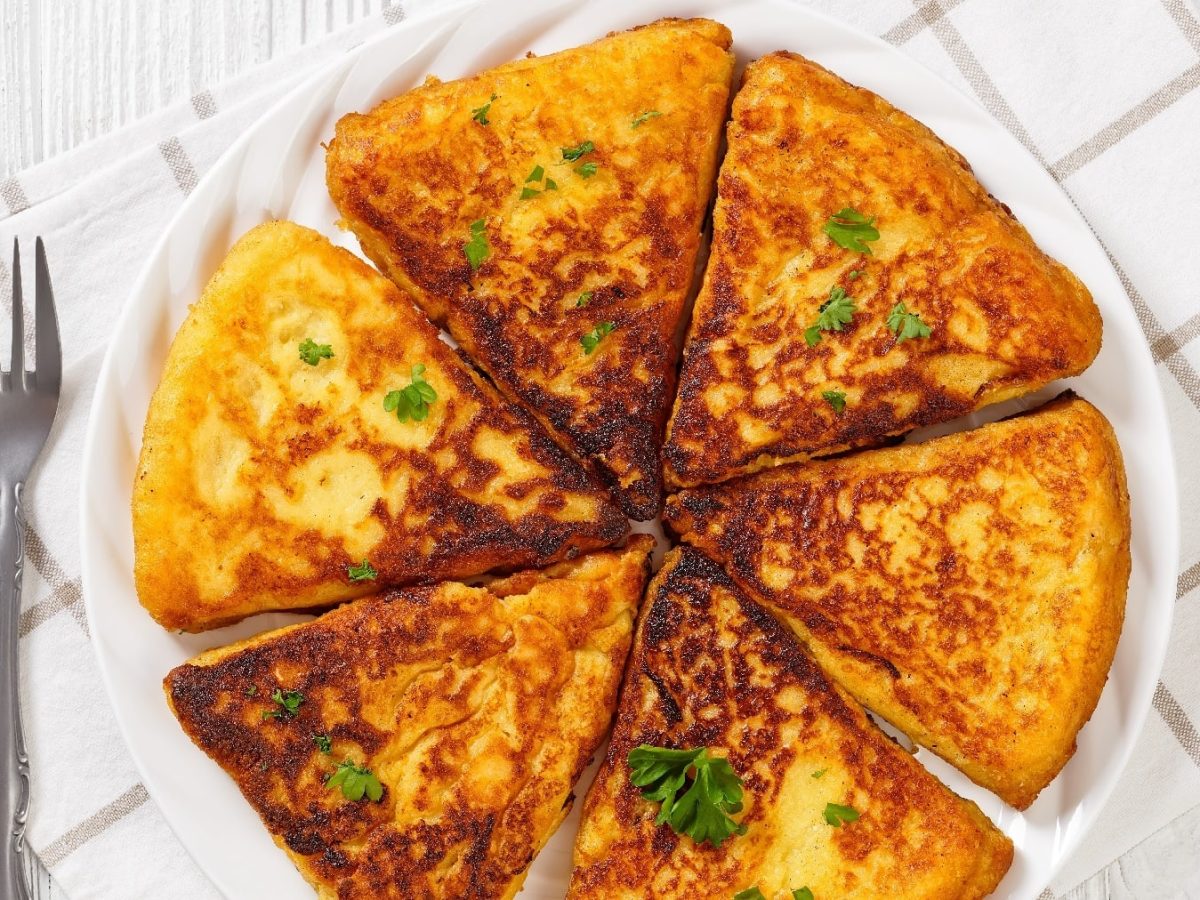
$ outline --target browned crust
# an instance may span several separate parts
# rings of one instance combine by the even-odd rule
[[[547,57],[520,60],[456,82],[430,82],[370,111],[342,117],[327,152],[327,182],[334,203],[370,258],[444,328],[507,395],[527,406],[564,448],[593,467],[629,516],[651,520],[661,508],[662,481],[658,452],[674,392],[677,352],[674,340],[690,292],[734,65],[728,28],[705,19],[667,19]],[[485,218],[491,255],[473,273],[462,251],[470,222]],[[560,149],[591,139],[597,148],[585,159],[600,166],[596,175],[584,181],[560,158]],[[559,186],[531,200],[518,199],[533,166],[540,164]],[[602,320],[617,325],[596,352],[584,357],[579,338]],[[494,94],[487,127],[473,121],[470,115]],[[634,129],[631,120],[649,109],[663,114]],[[585,309],[573,306],[582,291],[593,292]]]
[[[140,601],[162,626],[198,632],[267,610],[316,608],[392,585],[414,584],[549,564],[620,540],[628,533],[628,522],[603,491],[522,409],[508,403],[441,340],[433,327],[392,284],[359,259],[312,230],[277,221],[254,229],[236,244],[177,333],[148,412],[133,496],[135,579]],[[261,294],[285,266],[301,264],[336,277],[337,292],[313,284],[303,302],[343,324],[347,340],[336,358],[370,409],[340,412],[335,394],[313,404],[285,404],[264,427],[252,402],[239,386],[241,360],[267,360],[269,352]],[[318,452],[334,444],[369,458],[384,478],[406,474],[408,489],[397,511],[389,495],[368,512],[383,536],[368,554],[380,577],[374,583],[354,584],[347,581],[347,567],[360,561],[337,536],[301,528],[273,514],[263,492],[276,486],[287,491],[287,478]],[[427,446],[405,446],[367,427],[352,441],[348,429],[373,412],[387,386],[403,386],[414,363],[423,362],[443,387],[434,415],[447,418]],[[251,447],[238,483],[253,474],[262,482],[245,485],[249,500],[223,508],[197,486],[193,441],[199,424],[214,410]],[[504,435],[513,464],[529,464],[546,474],[498,489],[490,487],[503,470],[494,460],[479,457],[475,441],[484,432]],[[231,588],[215,597],[201,591],[197,566],[234,566]],[[232,553],[246,535],[258,535],[261,546],[240,556]],[[277,553],[290,553],[306,562],[301,573],[279,563]],[[230,559],[200,558],[210,544]],[[563,514],[573,504],[584,504],[587,516]],[[354,327],[367,315],[380,327]]]
[[[783,461],[798,461],[868,444],[1025,393],[1086,368],[1100,349],[1100,316],[1086,288],[1070,271],[1041,252],[1018,221],[976,181],[965,160],[922,125],[870,92],[853,86],[807,59],[782,51],[751,63],[735,100],[714,215],[713,248],[685,348],[679,388],[663,454],[668,489],[715,482]],[[882,236],[867,257],[840,248],[822,232],[827,217],[847,205],[876,218]],[[854,297],[858,312],[843,332],[826,332],[818,346],[808,347],[802,335],[835,284]],[[898,301],[932,327],[932,336],[900,343],[884,323]],[[847,394],[846,410],[839,415],[821,398],[826,389]]]
[[[164,681],[167,700],[188,736],[232,777],[273,836],[323,898],[509,897],[519,889],[527,867],[571,806],[570,788],[607,731],[632,633],[632,621],[646,581],[652,539],[639,535],[625,551],[597,552],[547,574],[513,576],[502,593],[455,584],[405,589],[348,604],[312,622],[267,633],[237,645],[208,652],[171,672]],[[348,801],[322,782],[347,757],[377,774],[385,788],[381,803]],[[301,691],[305,699],[294,719],[264,720],[273,688]],[[320,753],[313,735],[329,736],[333,753]]]
[[[739,583],[774,609],[806,642],[822,666],[858,699],[1018,809],[1027,807],[1073,755],[1077,733],[1095,710],[1121,634],[1130,564],[1128,495],[1119,447],[1108,421],[1090,404],[1069,394],[1034,412],[934,441],[779,468],[722,485],[682,492],[669,500],[664,521],[686,542],[702,548],[726,565]]]
[[[949,792],[915,760],[884,736],[846,694],[829,682],[785,628],[747,598],[719,567],[697,550],[683,546],[672,551],[650,587],[625,677],[617,721],[605,762],[586,799],[569,898],[723,898],[757,884],[772,898],[807,883],[817,897],[858,895],[855,887],[876,897],[972,900],[992,892],[1012,861],[1012,845],[973,805]],[[641,743],[672,747],[706,746],[727,757],[746,783],[745,812],[737,817],[748,830],[714,850],[652,823],[657,810],[628,782],[627,753]],[[835,830],[819,820],[829,790],[862,813],[854,825]],[[806,848],[802,854],[771,853],[780,846]],[[823,769],[820,781],[809,774],[818,765]]]

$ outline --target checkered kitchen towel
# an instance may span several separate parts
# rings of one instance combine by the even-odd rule
[[[1169,407],[1180,468],[1183,550],[1173,639],[1152,712],[1128,771],[1094,830],[1045,897],[1061,895],[1200,801],[1200,684],[1195,667],[1200,647],[1200,325],[1200,16],[1185,0],[815,0],[812,5],[883,37],[973,95],[1036,155],[1072,196],[1108,250],[1153,352]],[[35,769],[30,842],[69,897],[211,897],[217,894],[178,844],[141,784],[119,735],[98,677],[80,594],[77,513],[81,444],[97,371],[118,313],[147,252],[200,176],[271,101],[334,55],[437,0],[409,0],[290,59],[280,60],[118,133],[0,183],[0,248],[41,233],[51,251],[66,357],[62,408],[44,460],[30,479],[29,575],[20,627],[27,733]],[[0,321],[8,321],[10,271],[0,261]]]

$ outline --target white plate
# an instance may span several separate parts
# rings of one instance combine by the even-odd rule
[[[202,636],[173,635],[158,627],[138,604],[132,579],[131,486],[145,413],[171,338],[206,281],[238,236],[266,219],[288,218],[318,229],[346,246],[354,242],[333,228],[337,215],[325,191],[322,141],[331,137],[336,119],[418,84],[429,71],[447,79],[466,75],[534,50],[541,55],[667,15],[706,15],[730,26],[741,63],[782,47],[808,55],[855,83],[871,88],[928,125],[968,158],[985,185],[1012,208],[1043,248],[1072,268],[1093,291],[1105,322],[1104,348],[1094,365],[1071,385],[1103,410],[1117,430],[1128,470],[1133,520],[1133,565],[1125,627],[1108,685],[1068,767],[1025,814],[1016,812],[924,751],[918,756],[953,789],[974,800],[1015,841],[1017,859],[996,896],[1034,899],[1083,836],[1113,788],[1147,713],[1166,648],[1178,560],[1177,499],[1166,417],[1152,360],[1131,307],[1101,248],[1068,199],[1028,153],[980,107],[890,46],[797,5],[774,0],[531,0],[495,0],[469,10],[458,8],[397,26],[349,54],[273,108],[220,160],[188,199],[154,252],[120,320],[100,375],[85,453],[82,496],[82,576],[92,636],[113,707],[146,787],[192,856],[229,898],[312,898],[312,894],[228,777],[186,739],[165,705],[160,685],[165,672],[201,650],[300,618],[272,613]],[[523,897],[562,897],[576,821],[573,815],[534,863]],[[1013,410],[1011,405],[987,412],[986,419]]]

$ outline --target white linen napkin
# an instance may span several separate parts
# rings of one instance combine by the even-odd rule
[[[811,5],[888,40],[975,97],[1039,157],[1074,199],[1108,248],[1154,353],[1172,421],[1180,479],[1183,543],[1176,616],[1169,658],[1133,760],[1094,829],[1044,897],[1061,895],[1200,801],[1200,683],[1194,668],[1200,649],[1200,372],[1200,128],[1200,20],[1184,0],[1125,0],[1099,8],[1090,0],[989,2],[985,0],[877,0],[868,4],[813,0]],[[58,303],[65,356],[63,399],[47,452],[28,483],[30,534],[21,645],[26,728],[34,774],[29,841],[69,897],[216,897],[217,892],[183,850],[146,794],[115,725],[89,642],[79,583],[78,475],[92,389],[116,319],[149,249],[198,179],[271,102],[322,64],[375,32],[435,6],[435,0],[410,0],[291,57],[275,61],[108,137],[0,182],[0,250],[40,234],[46,239]],[[10,275],[6,251],[0,254],[0,321],[7,322]]]

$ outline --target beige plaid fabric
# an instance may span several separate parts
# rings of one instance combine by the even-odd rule
[[[1111,257],[1154,355],[1171,416],[1180,478],[1183,543],[1174,631],[1168,660],[1154,697],[1154,709],[1130,767],[1091,835],[1043,898],[1058,897],[1200,801],[1200,683],[1195,668],[1200,639],[1200,333],[1200,16],[1185,0],[815,0],[813,6],[887,40],[971,94],[1041,160],[1087,217]],[[0,183],[0,246],[41,233],[50,249],[67,358],[62,408],[48,451],[30,483],[29,571],[20,626],[26,722],[34,773],[30,842],[69,897],[211,897],[216,892],[186,855],[149,799],[125,750],[100,683],[81,600],[77,518],[78,474],[92,387],[116,317],[148,249],[202,174],[271,101],[333,55],[435,2],[412,0],[292,58],[279,61],[231,83],[200,93],[188,103]],[[0,322],[9,319],[10,272],[0,261]]]

